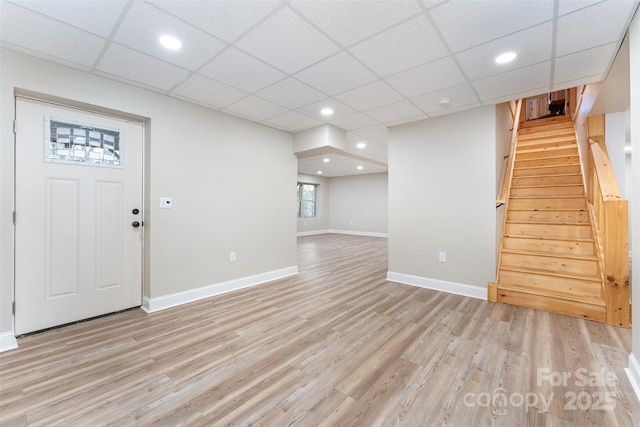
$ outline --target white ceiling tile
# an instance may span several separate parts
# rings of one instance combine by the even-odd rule
[[[331,37],[343,46],[349,46],[392,26],[405,19],[421,11],[416,1],[399,0],[391,1],[320,1],[294,0],[291,5],[311,21],[321,28]]]
[[[430,115],[435,112],[448,111],[464,106],[478,103],[478,100],[472,90],[466,83],[458,86],[433,92],[429,94],[422,95],[411,99],[412,102],[418,106],[421,110]],[[450,103],[448,107],[440,107],[438,100],[442,97],[447,97],[450,99]]]
[[[117,22],[122,12],[128,1],[124,0],[94,0],[90,1],[48,0],[25,0],[16,2],[21,6],[51,17],[55,19],[100,36],[105,37],[109,36],[114,26]]]
[[[287,8],[283,8],[237,42],[236,46],[245,51],[288,73],[292,74],[337,52],[340,48],[315,28],[310,25],[299,16]]]
[[[357,113],[352,115],[332,120],[328,122],[335,126],[345,130],[351,130],[366,127],[372,126],[378,124],[375,120],[361,113]]]
[[[386,121],[386,125],[390,127],[422,120],[427,118],[429,117],[425,114],[418,114],[420,115],[412,116],[406,116],[402,118],[395,120],[387,122]]]
[[[241,1],[233,0],[198,1],[154,0],[152,4],[163,9],[201,29],[228,42],[235,40],[279,7],[281,2],[262,0],[245,0]]]
[[[182,80],[188,75],[188,71],[157,59],[140,53],[128,48],[112,42],[97,66],[97,70],[114,75],[136,82],[144,83],[145,85],[167,91]]]
[[[331,98],[327,98],[320,101],[298,108],[297,111],[321,121],[327,121],[354,114],[356,111],[338,100]],[[324,108],[330,108],[334,110],[334,113],[330,116],[324,116],[319,112]]]
[[[556,59],[555,63],[554,84],[559,84],[563,82],[594,75],[602,75],[607,71],[608,65],[608,61],[613,55],[617,46],[617,42],[565,56]]]
[[[224,48],[224,43],[200,30],[195,28],[160,10],[145,3],[135,2],[115,35],[114,40],[126,46],[155,57],[193,71],[199,68],[212,57]],[[160,44],[158,38],[163,35],[170,35],[176,37],[182,41],[183,45],[182,49],[174,51],[165,48]]]
[[[478,108],[482,106],[482,104],[478,103],[471,103],[473,104],[469,104],[457,107],[449,108],[446,110],[435,111],[430,113],[429,116],[432,117],[436,117],[445,115],[450,114],[458,113],[459,112],[466,111],[471,109]]]
[[[603,0],[573,0],[569,1],[563,1],[559,2],[558,13],[561,16],[566,14],[602,1]]]
[[[349,51],[375,72],[383,77],[403,71],[424,63],[429,62],[447,55],[446,49],[426,17],[422,15],[403,23],[352,47]]]
[[[619,40],[626,29],[630,12],[636,3],[629,1],[609,1],[597,4],[570,14],[563,16],[558,19],[556,54],[560,56]]]
[[[345,52],[341,52],[296,74],[295,77],[319,89],[325,93],[332,96],[373,81],[377,79],[375,75],[351,56]]]
[[[386,126],[381,124],[377,124],[372,126],[360,128],[349,132],[354,135],[373,141],[386,144],[388,137],[388,130]]]
[[[293,109],[318,101],[326,97],[325,95],[309,86],[293,78],[288,78],[279,82],[260,91],[256,95],[283,106]]]
[[[484,105],[492,105],[507,102],[524,98],[531,96],[535,96],[549,92],[549,85],[542,87],[538,88],[530,89],[524,92],[512,93],[495,98],[488,99],[483,101]]]
[[[357,110],[363,111],[377,107],[382,105],[400,101],[403,97],[382,81],[375,82],[336,96],[341,101]]]
[[[335,153],[330,153],[324,155],[300,158],[298,161],[298,172],[311,175],[320,175],[326,177],[331,177],[351,175],[358,175],[372,173],[382,173],[387,172],[387,166],[378,164],[355,158],[346,155]],[[322,159],[329,158],[331,162],[325,163]],[[358,169],[358,166],[362,166],[362,169]],[[322,171],[322,174],[318,174],[318,171]]]
[[[316,126],[321,124],[321,122],[317,120],[295,111],[290,111],[288,112],[274,117],[266,121],[266,123],[281,127],[293,132]]]
[[[517,93],[522,91],[522,88],[529,87],[540,88],[538,87],[550,86],[550,67],[551,63],[549,61],[489,77],[472,82],[472,84],[478,93],[482,101],[489,99]]]
[[[429,12],[449,47],[455,52],[472,47],[546,21],[553,18],[553,0],[526,0],[512,1],[496,0],[494,1],[451,1],[436,7]]]
[[[3,1],[2,6],[0,33],[2,41],[24,48],[33,53],[42,53],[38,56],[50,58],[56,58],[87,67],[93,66],[105,43],[105,39],[43,16],[30,10]],[[55,33],[55,37],[50,36]]]
[[[192,76],[171,92],[206,104],[217,108],[221,108],[235,102],[248,95],[247,93],[241,91],[226,85],[196,74]]]
[[[450,87],[458,85],[466,81],[458,67],[450,57],[447,57],[386,78],[387,82],[405,96],[410,97],[431,92],[444,87]]]
[[[199,70],[199,73],[219,81],[248,92],[254,92],[266,87],[287,76],[281,72],[259,60],[235,48],[230,48],[218,56]]]
[[[259,121],[263,121],[267,119],[283,113],[287,111],[287,109],[273,103],[257,97],[255,96],[249,96],[227,107],[226,110]]]
[[[388,124],[392,122],[400,120],[404,118],[418,116],[422,115],[422,112],[414,105],[408,101],[400,101],[400,102],[389,104],[366,111],[366,114],[383,123]]]
[[[553,46],[552,33],[552,23],[548,22],[487,43],[464,51],[457,54],[455,56],[466,75],[471,80],[475,80],[514,69],[550,60]],[[495,57],[509,50],[519,54],[515,60],[506,64],[495,64]]]
[[[588,76],[577,79],[556,84],[552,88],[553,91],[563,90],[591,83],[599,82],[603,80],[605,76],[598,74],[599,75]]]

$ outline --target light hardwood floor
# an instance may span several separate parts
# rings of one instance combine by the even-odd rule
[[[416,426],[632,426],[640,421],[640,406],[624,373],[631,347],[630,331],[595,322],[387,282],[387,239],[336,235],[324,235],[299,238],[299,275],[149,315],[138,309],[18,339],[19,349],[0,354],[0,425],[87,425],[162,425],[367,426],[389,425]],[[591,384],[580,386],[582,377],[589,377]]]

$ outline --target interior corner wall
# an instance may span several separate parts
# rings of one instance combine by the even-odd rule
[[[302,174],[298,174],[297,177],[298,182],[313,184],[317,184],[318,195],[317,193],[316,218],[297,218],[297,232],[302,235],[307,234],[313,234],[327,232],[330,227],[330,201],[329,190],[330,192],[329,178],[311,175]]]
[[[496,106],[488,106],[480,108],[389,128],[389,272],[473,286],[479,294],[486,290],[488,282],[495,280],[496,257],[496,221],[495,204],[496,178]],[[439,262],[439,252],[446,252],[447,262]]]
[[[640,329],[637,324],[640,318],[640,207],[640,162],[640,12],[637,12],[629,28],[630,79],[630,122],[632,151],[631,155],[632,167],[632,187],[628,193],[631,206],[629,215],[632,232],[632,247],[635,248],[632,260],[632,271],[637,272],[632,277],[632,285],[633,317],[635,324],[632,330],[632,351],[637,361],[640,361]],[[635,391],[640,399],[640,390]],[[640,377],[640,372],[635,373]]]
[[[496,201],[500,196],[504,179],[509,179],[504,176],[510,159],[505,157],[508,153],[509,144],[511,139],[514,125],[514,120],[508,103],[496,104],[496,113],[495,130],[496,134],[495,155],[496,189]],[[506,203],[501,206],[496,208],[496,258],[499,253],[503,227],[506,210]]]
[[[331,213],[330,218],[330,228],[335,231],[358,234],[386,235],[388,228],[388,173],[376,173],[372,174],[354,175],[339,177],[333,177],[329,179]]]
[[[295,185],[297,170],[291,134],[152,92],[7,50],[2,48],[0,91],[0,160],[1,164],[0,233],[0,333],[14,330],[10,304],[13,300],[13,229],[11,217],[13,206],[13,143],[14,89],[18,88],[147,118],[148,133],[146,179],[148,204],[145,208],[145,269],[150,287],[144,291],[147,297],[156,298],[269,272],[296,267]],[[158,201],[161,196],[172,196],[174,208],[160,210]],[[237,252],[237,262],[229,263],[229,251]]]
[[[622,112],[610,113],[605,115],[605,143],[607,150],[616,178],[619,190],[622,195],[626,195],[625,184],[625,154],[624,150],[625,142],[625,120],[626,112]]]

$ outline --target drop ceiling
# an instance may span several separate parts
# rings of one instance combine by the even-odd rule
[[[3,47],[60,63],[92,74],[134,85],[293,133],[328,122],[347,131],[347,149],[342,153],[334,153],[334,166],[324,176],[338,176],[387,170],[387,127],[602,80],[608,73],[638,4],[638,0],[583,0],[441,1],[435,0],[351,1],[295,0],[290,1],[90,0],[2,0],[0,39]],[[301,157],[298,171],[314,174],[322,168],[322,157]],[[183,48],[177,52],[164,49],[157,41],[161,34],[170,34],[182,40]],[[494,57],[506,51],[518,52],[516,60],[508,64],[496,65]],[[319,111],[328,105],[334,109],[333,117],[323,117]],[[437,103],[442,96],[451,99],[446,109]],[[356,148],[357,142],[367,142],[364,150]],[[365,165],[361,171],[356,171],[356,165]]]

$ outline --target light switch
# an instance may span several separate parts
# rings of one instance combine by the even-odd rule
[[[160,197],[160,208],[163,208],[167,209],[168,208],[172,208],[172,201],[171,197]]]

